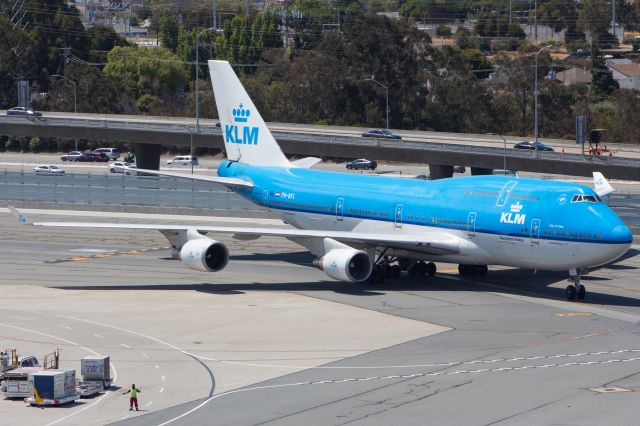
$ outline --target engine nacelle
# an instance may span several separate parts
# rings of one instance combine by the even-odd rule
[[[340,281],[357,282],[363,282],[369,278],[373,268],[373,264],[367,253],[363,251],[354,249],[345,248],[343,249],[335,249],[328,252],[320,259],[318,263],[322,270],[330,277]]]
[[[228,263],[229,255],[228,249],[223,243],[207,238],[199,238],[190,240],[183,245],[179,252],[179,259],[187,266],[192,269],[207,272],[216,272],[225,268]]]

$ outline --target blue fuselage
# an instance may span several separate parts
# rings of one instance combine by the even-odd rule
[[[479,176],[427,181],[292,168],[277,168],[250,166],[240,163],[224,161],[219,165],[218,176],[243,178],[254,183],[254,189],[237,191],[256,203],[272,209],[338,217],[387,222],[514,237],[603,244],[628,244],[633,240],[629,230],[619,217],[586,186],[559,181],[545,181],[505,176]],[[574,201],[576,195],[587,195],[592,201]]]

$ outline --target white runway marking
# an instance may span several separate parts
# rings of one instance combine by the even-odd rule
[[[94,334],[94,337],[102,339],[104,339],[104,336],[102,336],[98,334]]]
[[[165,377],[163,374],[161,377],[162,381],[165,381]]]
[[[162,387],[161,389],[160,387],[159,393],[163,393],[164,391],[164,387]]]
[[[124,420],[128,418],[129,416],[130,415],[126,415],[122,417],[118,420]]]
[[[142,356],[145,358],[149,358],[149,357],[146,353],[142,353]]]
[[[198,410],[210,402],[221,397],[244,392],[287,387],[303,386],[355,382],[360,382],[374,380],[409,379],[420,377],[425,377],[466,374],[489,373],[542,368],[561,367],[582,366],[598,364],[608,364],[622,362],[640,361],[640,356],[634,358],[600,361],[580,362],[560,364],[530,365],[518,367],[507,367],[491,369],[471,370],[461,370],[446,372],[433,372],[419,373],[407,375],[397,375],[342,379],[307,382],[301,382],[239,389],[219,394],[207,399],[197,406],[186,412],[176,417],[162,423],[157,426],[164,426],[182,418]]]
[[[122,343],[120,345],[124,347],[125,348],[129,349],[132,347],[126,344]]]
[[[146,406],[150,406],[153,402],[154,401],[149,401],[149,402],[144,405]]]
[[[59,327],[64,328],[69,330],[73,330],[71,329],[73,328],[65,325],[59,325]]]
[[[157,364],[155,364],[155,368],[158,369],[161,367]]]

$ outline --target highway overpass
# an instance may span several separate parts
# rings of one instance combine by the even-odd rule
[[[640,180],[640,146],[626,145],[609,146],[617,152],[612,156],[584,156],[574,142],[563,140],[542,140],[555,148],[556,152],[537,152],[511,149],[513,144],[524,139],[510,137],[503,140],[500,136],[411,131],[397,131],[404,140],[361,138],[362,128],[274,123],[268,125],[286,154],[291,155],[343,158],[361,158],[429,164],[433,179],[451,175],[453,165],[465,165],[471,167],[474,174],[488,173],[493,169],[503,169],[506,159],[506,169],[578,176],[589,176],[594,171],[600,171],[610,178]],[[215,126],[217,120],[201,120],[198,130],[192,118],[160,117],[44,112],[42,119],[30,119],[20,116],[8,116],[0,110],[0,135],[76,138],[135,144],[138,167],[158,169],[159,157],[163,145],[189,146],[192,138],[195,147],[224,149],[221,129]]]

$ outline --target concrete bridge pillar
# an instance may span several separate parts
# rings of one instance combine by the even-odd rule
[[[492,175],[493,173],[493,169],[489,168],[473,167],[471,167],[471,175]]]
[[[453,166],[451,165],[429,164],[430,176],[431,180],[441,179],[446,178],[451,178],[453,175]]]
[[[160,162],[160,156],[162,148],[162,145],[158,144],[142,143],[134,143],[135,158],[136,164],[138,168],[154,170],[159,170]]]

